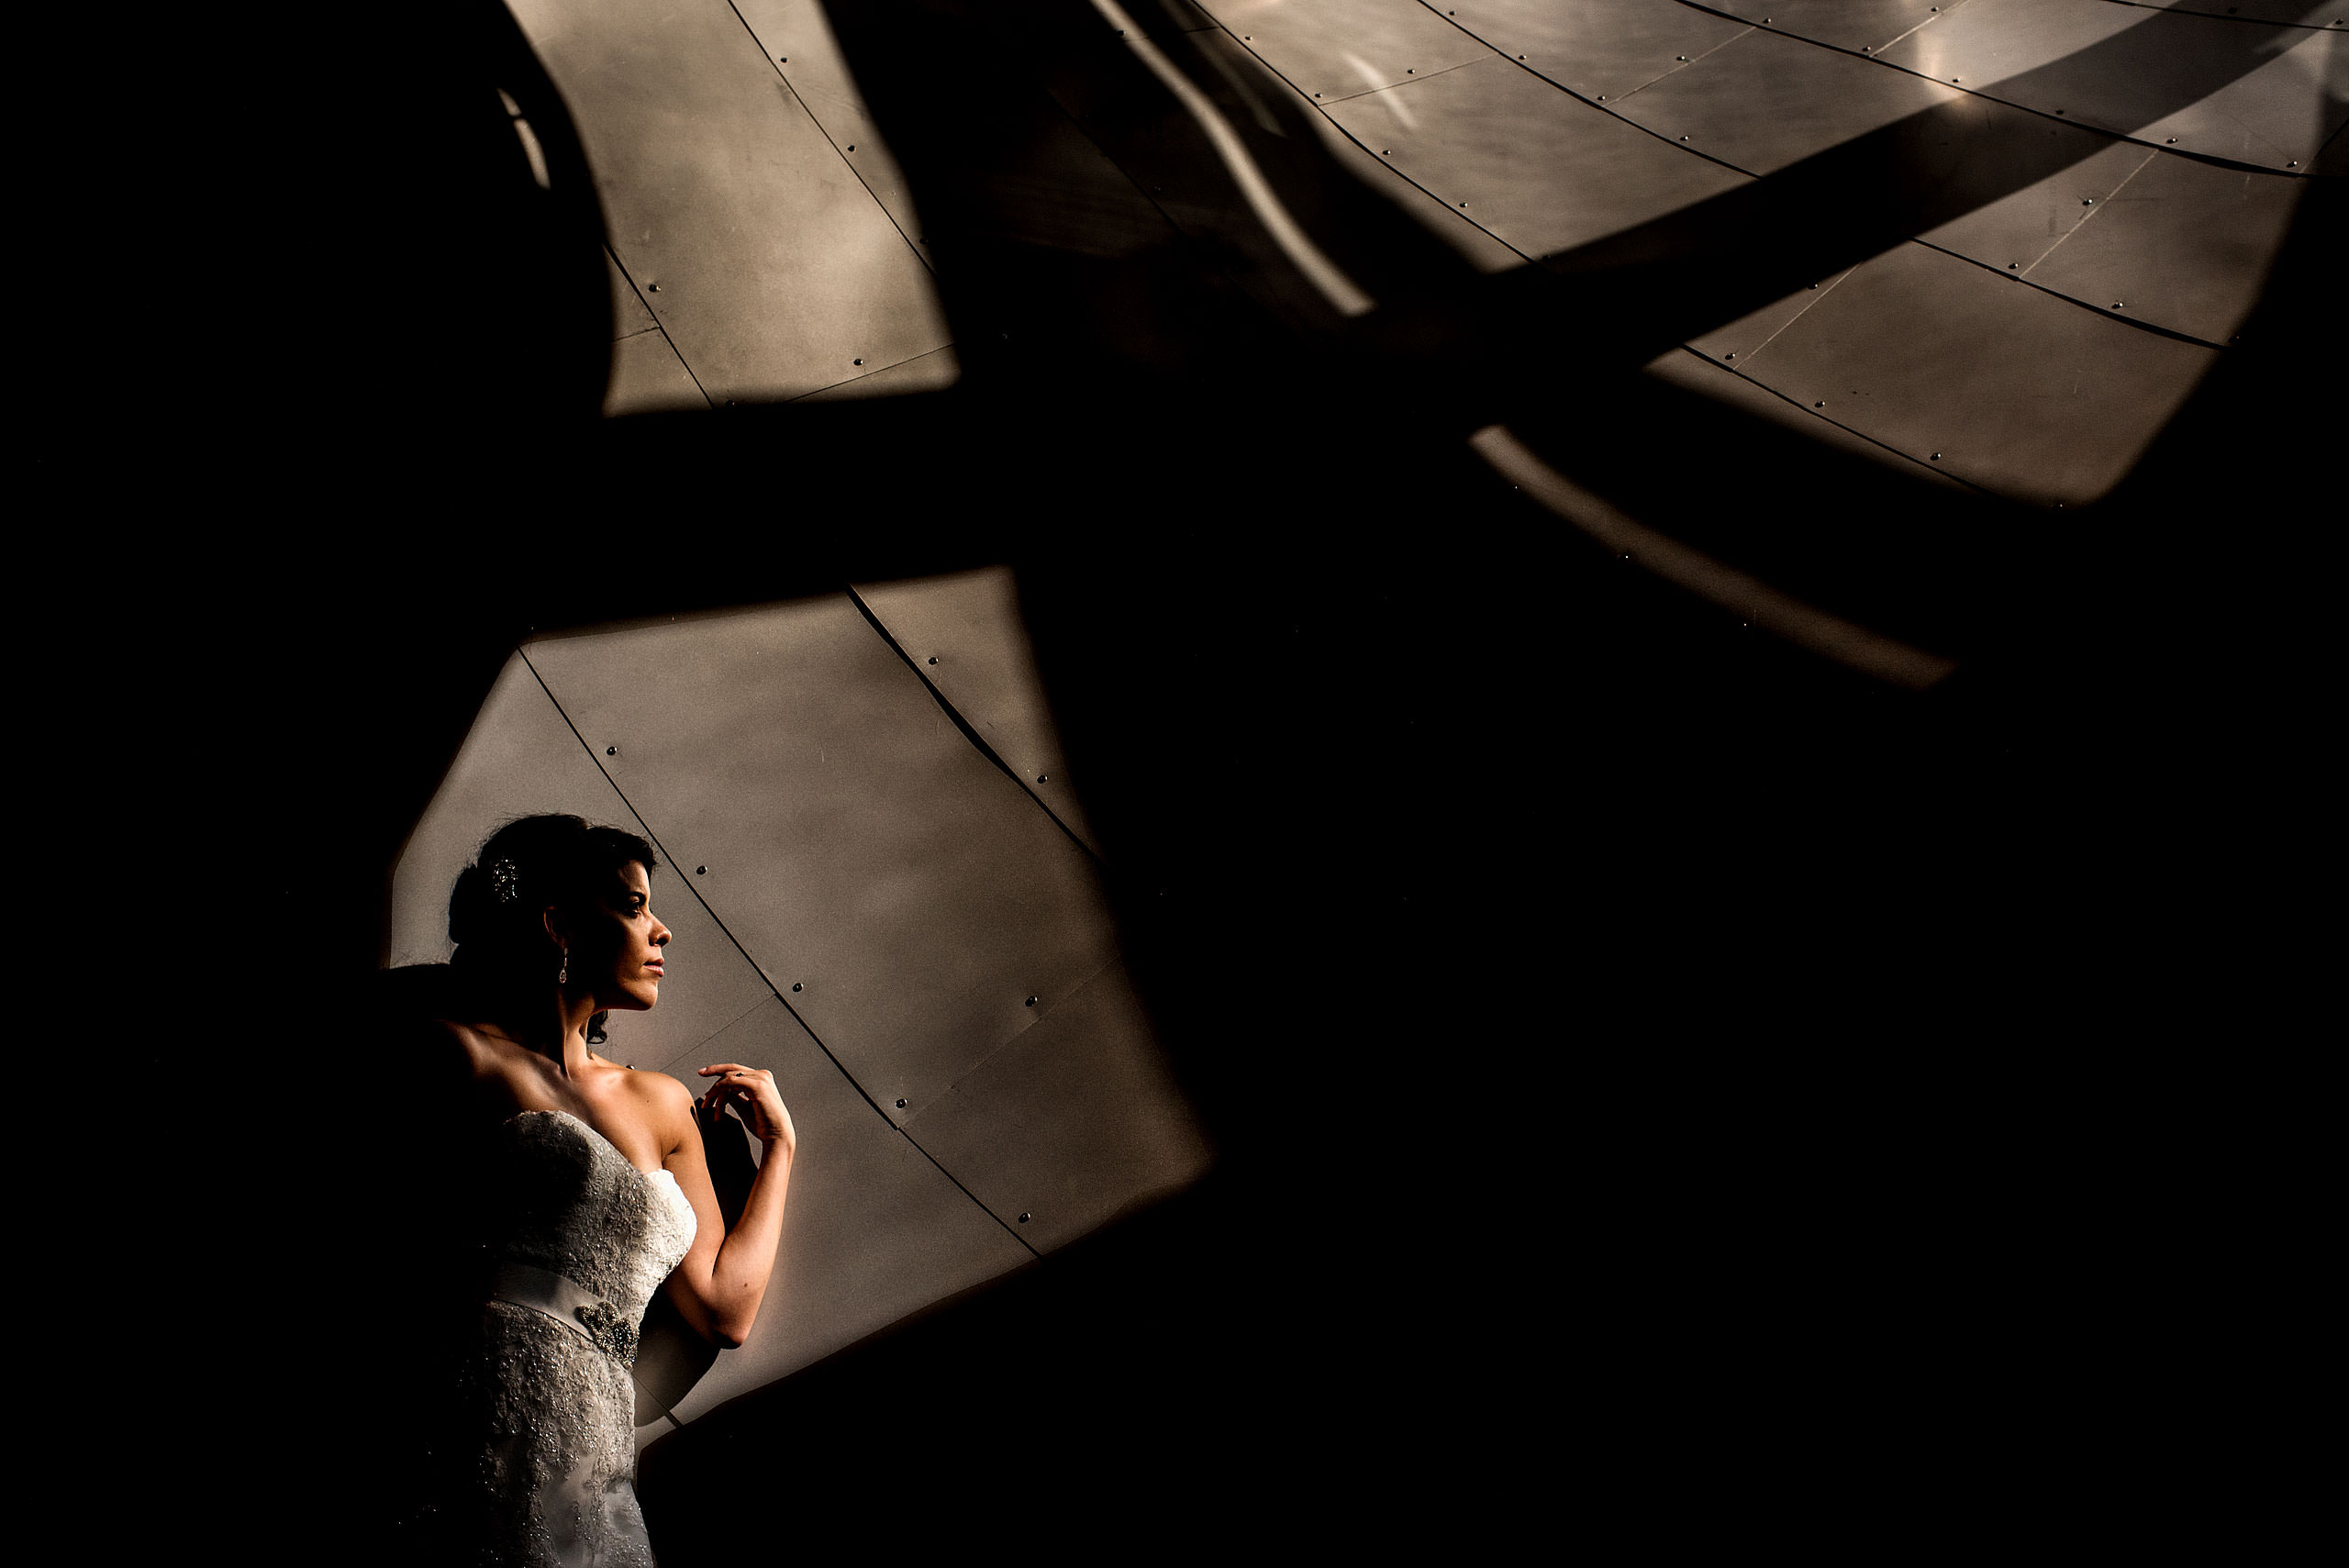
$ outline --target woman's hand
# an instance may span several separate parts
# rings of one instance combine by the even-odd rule
[[[700,1076],[717,1078],[699,1101],[703,1114],[718,1115],[730,1102],[754,1136],[772,1151],[779,1148],[787,1159],[796,1152],[796,1131],[786,1106],[781,1098],[771,1072],[750,1068],[735,1063],[708,1064],[698,1071]]]

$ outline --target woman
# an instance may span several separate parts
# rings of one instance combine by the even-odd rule
[[[651,1009],[658,1000],[671,934],[650,907],[653,850],[639,837],[573,817],[540,815],[501,827],[458,880],[449,907],[455,952],[419,1040],[435,1058],[454,1106],[447,1162],[468,1173],[472,1265],[455,1275],[471,1300],[455,1399],[442,1418],[432,1532],[477,1561],[506,1564],[650,1565],[652,1556],[633,1490],[635,1397],[629,1370],[645,1308],[655,1290],[665,1293],[685,1324],[718,1347],[740,1347],[757,1317],[775,1258],[796,1135],[770,1073],[727,1062],[699,1068],[709,1087],[698,1102],[678,1079],[611,1062],[593,1051],[605,1013]],[[732,1107],[764,1149],[731,1232],[722,1221],[696,1120]]]

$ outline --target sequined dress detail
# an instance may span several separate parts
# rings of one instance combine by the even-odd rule
[[[601,1134],[568,1113],[528,1111],[503,1124],[486,1187],[495,1207],[486,1231],[500,1297],[485,1304],[462,1380],[465,1415],[476,1436],[460,1508],[475,1522],[476,1562],[504,1568],[650,1568],[654,1561],[634,1489],[634,1387],[629,1369],[646,1304],[691,1246],[696,1229],[694,1208],[668,1171],[640,1172]]]

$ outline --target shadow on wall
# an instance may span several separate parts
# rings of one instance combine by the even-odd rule
[[[2313,181],[2257,316],[2132,478],[2090,517],[2021,539],[2004,507],[1896,481],[1676,395],[1620,385],[1645,352],[1773,295],[1723,261],[1732,210],[1788,243],[1784,275],[1806,280],[1992,186],[1935,180],[1899,223],[1833,195],[1939,146],[1931,118],[1582,256],[1485,281],[1289,137],[1257,148],[1285,195],[1343,207],[1384,309],[1349,335],[1230,251],[1167,238],[1106,259],[1033,235],[1005,167],[1057,136],[1034,73],[1072,58],[1136,107],[1153,102],[1081,6],[1026,9],[1008,36],[979,7],[838,4],[833,27],[927,214],[966,376],[952,393],[882,402],[534,426],[519,410],[594,405],[605,287],[591,238],[507,216],[538,190],[490,88],[504,34],[462,50],[427,25],[373,41],[375,91],[345,106],[367,199],[303,326],[340,347],[339,406],[297,411],[272,494],[365,497],[396,532],[361,583],[217,634],[249,658],[239,740],[257,812],[301,870],[255,884],[302,1016],[334,1018],[377,951],[387,869],[507,653],[531,629],[672,613],[1012,561],[1057,720],[1110,862],[1124,943],[1177,1069],[1230,1157],[1209,1185],[657,1443],[644,1462],[647,1509],[682,1565],[772,1539],[774,1512],[733,1513],[718,1493],[746,1473],[855,1520],[900,1522],[913,1496],[960,1498],[935,1526],[1050,1504],[1051,1477],[1075,1476],[1081,1522],[1128,1539],[1133,1509],[1216,1529],[1267,1493],[1425,1519],[1465,1488],[1518,1518],[1523,1467],[1490,1408],[1575,1389],[1575,1422],[1617,1435],[1586,1473],[1623,1496],[1778,1451],[1765,1413],[1799,1407],[1871,1434],[1932,1403],[1957,1430],[2027,1382],[2043,1340],[1992,1314],[1943,1333],[2021,1273],[2077,1309],[2130,1282],[2173,1166],[2156,1161],[2076,1245],[2084,1172],[2129,1153],[2086,1097],[2158,1094],[2170,1057],[2113,1065],[2080,1042],[2134,980],[2104,944],[2179,905],[2136,895],[2211,840],[2210,748],[2256,773],[2286,762],[2305,692],[2269,604],[2311,514],[2245,476],[2313,381],[2300,345],[2341,245],[2337,184]],[[1572,374],[1590,390],[1561,417],[1598,488],[1969,654],[1961,674],[1919,700],[1770,647],[1572,539],[1475,462],[1458,438]],[[417,287],[416,232],[434,235],[427,276],[472,321],[534,320],[452,374],[429,337],[385,328]],[[1724,539],[1688,484],[1691,430],[1804,541]],[[317,1127],[314,1101],[376,1106],[370,1064],[329,1055],[279,1125]],[[317,1190],[303,1222],[328,1280],[366,1272]],[[578,189],[554,113],[521,90],[557,188]],[[1207,162],[1156,113],[1135,134],[1174,163]],[[1672,1429],[1687,1407],[1706,1410],[1718,1449]],[[1921,519],[1914,544],[1868,533],[1887,514]],[[2213,562],[2211,518],[2249,544]],[[356,1146],[317,1158],[332,1173],[378,1156]],[[1307,1480],[1299,1452],[1353,1480]],[[1930,1368],[1903,1347],[1959,1344]],[[2057,1000],[2010,1009],[2040,980]]]

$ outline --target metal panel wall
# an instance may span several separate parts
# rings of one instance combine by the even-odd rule
[[[453,877],[496,823],[525,812],[562,809],[648,832],[674,861],[655,877],[654,906],[675,934],[662,1006],[613,1021],[609,1055],[696,1084],[697,1067],[730,1059],[775,1071],[804,1139],[774,1304],[741,1351],[723,1357],[673,1412],[685,1420],[1197,1178],[1210,1153],[1159,1061],[1151,1027],[1124,976],[1089,857],[1038,802],[977,751],[897,650],[848,596],[538,641],[508,662],[395,874],[395,956],[427,962],[447,955],[442,910]],[[970,725],[1026,758],[1054,743],[1006,572],[869,588],[903,635],[953,666]]]
[[[1564,7],[1546,0],[1455,0],[1444,6],[1445,15],[1497,51],[1582,95],[1600,100],[1622,96],[1677,70],[1748,30],[1747,26],[1669,0],[1592,0]]]
[[[703,391],[714,401],[789,398],[933,352],[950,338],[927,267],[848,161],[785,86],[773,62],[725,0],[616,0],[584,9],[540,0],[516,0],[512,8],[572,110],[597,179],[615,251]]]
[[[1415,0],[1201,0],[1201,6],[1310,100],[1334,103],[1397,83],[1428,77],[1488,56],[1490,50]]]

